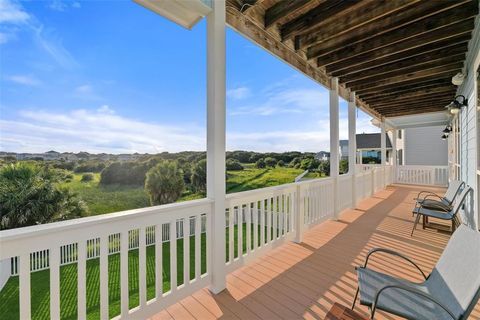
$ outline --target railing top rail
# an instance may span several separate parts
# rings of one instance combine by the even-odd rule
[[[136,221],[149,215],[156,214],[175,214],[175,212],[188,210],[192,208],[205,208],[211,206],[213,200],[205,198],[204,199],[194,200],[157,206],[129,210],[107,214],[51,223],[26,227],[0,231],[0,242],[9,241],[26,237],[39,236],[55,232],[62,231],[75,230],[87,228],[94,226],[123,222],[132,219]]]

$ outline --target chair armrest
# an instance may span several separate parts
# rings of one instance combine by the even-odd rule
[[[378,252],[385,253],[395,256],[399,257],[407,261],[415,267],[421,273],[425,280],[426,279],[428,278],[418,265],[409,258],[393,250],[384,248],[375,248],[370,250],[367,254],[365,262],[363,268],[366,268],[370,257],[373,254]]]
[[[416,198],[413,199],[417,201],[417,202],[422,200],[426,197],[424,195],[423,199],[421,195],[424,194],[438,196],[436,197],[440,198],[442,197],[437,194],[433,192],[429,191],[422,191],[420,192],[419,192]]]
[[[436,194],[428,194],[430,195],[426,195],[423,199],[420,200],[422,201],[432,198],[439,198],[437,199],[441,200],[445,198],[441,197]]]
[[[394,288],[396,289],[403,290],[409,292],[434,303],[440,307],[448,313],[452,318],[452,319],[456,319],[453,313],[445,306],[439,301],[430,295],[413,287],[409,287],[404,285],[397,284],[395,285],[388,285],[383,287],[378,290],[374,298],[371,310],[371,319],[373,319],[377,306],[378,300],[382,292],[388,289]]]

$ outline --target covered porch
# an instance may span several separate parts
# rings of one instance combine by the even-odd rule
[[[410,234],[413,224],[411,210],[414,204],[413,199],[421,189],[442,192],[441,188],[428,188],[409,185],[397,185],[393,184],[360,202],[355,209],[346,209],[337,220],[330,220],[315,226],[306,232],[302,243],[287,243],[259,258],[250,264],[232,272],[227,277],[226,290],[215,296],[207,289],[202,289],[155,315],[152,319],[323,319],[335,301],[350,307],[356,290],[356,275],[354,267],[364,264],[366,254],[371,248],[380,247],[394,249],[412,258],[426,274],[430,272],[441,254],[450,234],[431,229],[418,228],[412,238]],[[386,257],[372,260],[372,265],[377,270],[414,281],[421,281],[422,277],[412,266],[399,259]],[[476,307],[469,319],[480,319],[480,302]],[[377,319],[397,319],[390,314],[379,313]],[[368,309],[357,304],[356,310],[368,316]]]

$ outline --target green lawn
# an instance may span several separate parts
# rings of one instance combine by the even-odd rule
[[[77,319],[77,263],[60,266],[61,319]],[[31,273],[31,289],[32,319],[49,319],[49,269]],[[87,260],[87,319],[100,319],[99,266],[99,258]],[[0,293],[0,314],[3,320],[19,319],[19,285],[18,276],[10,278]],[[109,285],[109,316],[113,317],[120,314],[120,254],[109,255],[108,263]],[[129,251],[129,306],[132,308],[139,305],[138,270],[139,263],[138,256],[138,249]],[[155,245],[147,247],[147,300],[155,297]],[[170,242],[165,242],[162,249],[163,277],[163,289],[165,293],[170,290]],[[177,285],[183,284],[183,239],[177,239]],[[190,236],[190,278],[194,279],[195,269],[195,254],[194,250],[195,236]],[[201,273],[206,273],[206,236],[202,233],[201,242]],[[238,257],[238,230],[236,225],[234,231],[234,257]],[[243,237],[242,250],[245,254],[247,249],[246,234],[246,224],[243,224],[242,231]],[[229,228],[226,228],[226,261],[229,261]],[[254,244],[254,228],[252,224],[251,233],[251,248]],[[260,225],[257,230],[260,234]],[[258,241],[260,245],[260,235]]]
[[[70,182],[65,182],[60,185],[69,188],[76,193],[85,201],[89,209],[88,215],[96,215],[150,206],[149,198],[143,187],[139,186],[103,186],[99,184],[100,174],[94,172],[94,180],[87,182],[81,182],[82,174],[74,174],[74,179]],[[302,173],[304,170],[282,167],[259,169],[255,168],[252,164],[244,164],[245,170],[239,171],[227,171],[227,193],[233,193],[289,183],[293,182],[296,176]],[[185,191],[178,201],[184,201],[203,198],[203,195]]]
[[[295,177],[302,173],[304,170],[284,167],[269,168],[261,169],[256,168],[251,165],[247,165],[243,171],[227,171],[227,193],[232,193],[250,190],[294,182]]]

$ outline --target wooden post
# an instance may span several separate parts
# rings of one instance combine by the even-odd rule
[[[349,145],[349,152],[348,150],[349,157],[348,161],[349,165],[349,169],[348,171],[352,178],[352,207],[355,208],[357,203],[356,186],[356,116],[355,93],[351,91],[348,106],[348,115]]]
[[[212,284],[209,290],[217,294],[226,288],[225,249],[226,244],[225,233],[225,201],[226,191],[225,187],[226,121],[225,101],[226,91],[225,30],[226,13],[224,0],[212,1],[213,10],[207,17],[207,198],[213,199],[211,238],[212,236],[211,261]]]
[[[329,92],[330,130],[330,176],[333,180],[334,196],[334,216],[337,220],[339,213],[339,198],[338,186],[339,166],[339,106],[338,83],[338,78],[332,78],[331,83],[331,88]]]

